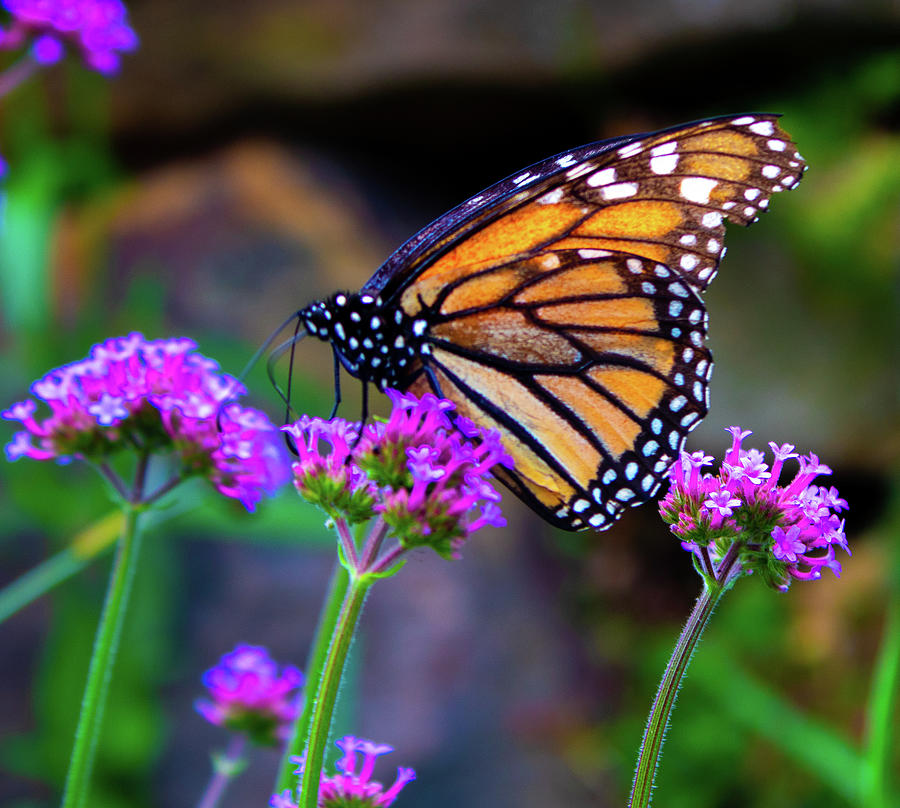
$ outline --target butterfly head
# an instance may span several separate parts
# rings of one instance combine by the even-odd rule
[[[380,388],[405,386],[404,382],[411,376],[423,352],[423,322],[409,317],[401,309],[386,305],[381,298],[371,294],[340,292],[324,300],[313,303],[300,312],[300,318],[309,334],[330,343],[348,372],[355,377],[374,383]]]

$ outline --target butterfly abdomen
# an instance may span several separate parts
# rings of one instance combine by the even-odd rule
[[[309,334],[330,343],[344,366],[351,375],[364,381],[375,383],[379,388],[407,386],[422,353],[425,321],[408,316],[401,308],[385,306],[380,296],[342,292],[308,306],[300,312],[300,318]]]

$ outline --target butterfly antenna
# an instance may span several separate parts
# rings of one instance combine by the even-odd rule
[[[290,316],[280,325],[275,329],[257,350],[246,364],[240,373],[235,378],[236,384],[243,384],[249,374],[253,368],[261,358],[269,349],[271,345],[282,331],[295,319],[297,320],[297,327],[293,338],[296,342],[300,324],[300,310]],[[222,398],[216,418],[217,430],[222,432],[221,421],[222,408],[230,396]],[[271,372],[268,376],[272,379]],[[279,395],[283,398],[279,389]],[[275,385],[277,391],[277,385]]]
[[[292,321],[296,319],[297,323],[293,337],[290,341],[294,342],[299,340],[298,335],[300,327],[300,310],[290,316],[280,325],[275,329],[254,354],[237,377],[239,381],[243,382],[246,378],[252,369],[260,359],[269,349],[279,335]]]
[[[285,416],[285,424],[290,420],[293,408],[290,402],[293,366],[296,344],[307,335],[299,332],[299,320],[298,322],[298,331],[273,349],[269,354],[266,364],[267,375],[273,388],[286,407]],[[275,366],[282,356],[290,350],[290,366],[286,388],[282,389],[275,376]]]

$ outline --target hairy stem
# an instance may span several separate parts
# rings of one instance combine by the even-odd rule
[[[664,739],[676,698],[691,658],[715,608],[736,575],[740,573],[740,567],[737,563],[736,545],[733,545],[719,566],[714,581],[707,580],[675,647],[664,673],[652,706],[641,744],[636,771],[627,808],[646,808],[650,805],[653,786]]]
[[[138,467],[131,501],[126,504],[122,531],[103,609],[97,631],[66,781],[62,804],[63,808],[80,808],[86,803],[95,752],[101,726],[107,694],[139,550],[140,538],[138,527],[138,514],[142,507],[140,496],[147,461],[141,461]]]
[[[310,720],[304,771],[298,803],[299,808],[317,808],[319,783],[332,717],[345,664],[365,598],[371,585],[375,579],[366,575],[359,576],[351,575],[350,582],[336,622],[334,633],[325,660],[317,690]]]
[[[225,753],[214,760],[214,772],[196,808],[216,808],[230,782],[243,767],[243,753],[246,742],[246,736],[242,735],[233,736]]]
[[[291,736],[282,758],[276,783],[276,794],[291,788],[295,781],[293,774],[296,764],[291,763],[291,758],[302,754],[306,745],[315,699],[315,690],[321,678],[332,637],[335,631],[342,604],[349,584],[349,574],[340,563],[336,563],[322,609],[311,649],[307,661],[305,674],[306,680],[302,713],[294,724]]]

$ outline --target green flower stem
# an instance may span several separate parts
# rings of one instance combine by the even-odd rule
[[[341,608],[319,681],[309,726],[304,772],[301,781],[301,790],[298,802],[298,808],[317,808],[320,776],[334,708],[345,664],[355,631],[368,590],[377,578],[367,574],[359,575],[352,572],[346,595]]]
[[[334,521],[335,527],[340,539],[340,544],[345,557],[351,566],[355,568],[359,567],[356,545],[349,526],[345,519],[339,518]]]
[[[246,745],[246,735],[238,734],[233,736],[225,753],[215,755],[214,760],[214,772],[196,808],[216,808],[231,780],[243,770],[246,762],[242,756]]]
[[[86,802],[95,750],[101,726],[108,688],[140,545],[140,534],[138,530],[138,516],[143,507],[141,500],[148,459],[144,456],[139,461],[135,476],[135,483],[129,500],[124,507],[124,522],[100,622],[98,626],[65,786],[62,808],[81,808]]]
[[[890,787],[889,777],[892,746],[892,730],[895,720],[894,713],[900,677],[900,599],[895,593],[889,605],[884,627],[884,634],[875,670],[867,712],[867,728],[861,787],[861,804],[869,808],[885,808],[898,804],[889,797]]]
[[[664,673],[651,710],[640,748],[638,763],[627,808],[647,808],[650,804],[654,781],[664,739],[676,698],[691,658],[702,634],[722,596],[740,571],[735,543],[730,549],[719,565],[715,579],[707,578],[703,589],[679,638]]]
[[[389,529],[383,518],[380,515],[376,520],[368,536],[364,546],[361,562],[357,569],[372,571],[379,551],[383,543]]]
[[[291,789],[297,780],[293,774],[296,764],[291,762],[291,757],[301,755],[305,749],[315,700],[313,688],[317,686],[321,678],[332,637],[335,631],[349,583],[349,573],[340,563],[336,563],[322,609],[306,667],[306,682],[304,690],[303,711],[293,726],[292,734],[280,764],[275,793],[280,793],[287,789]]]

